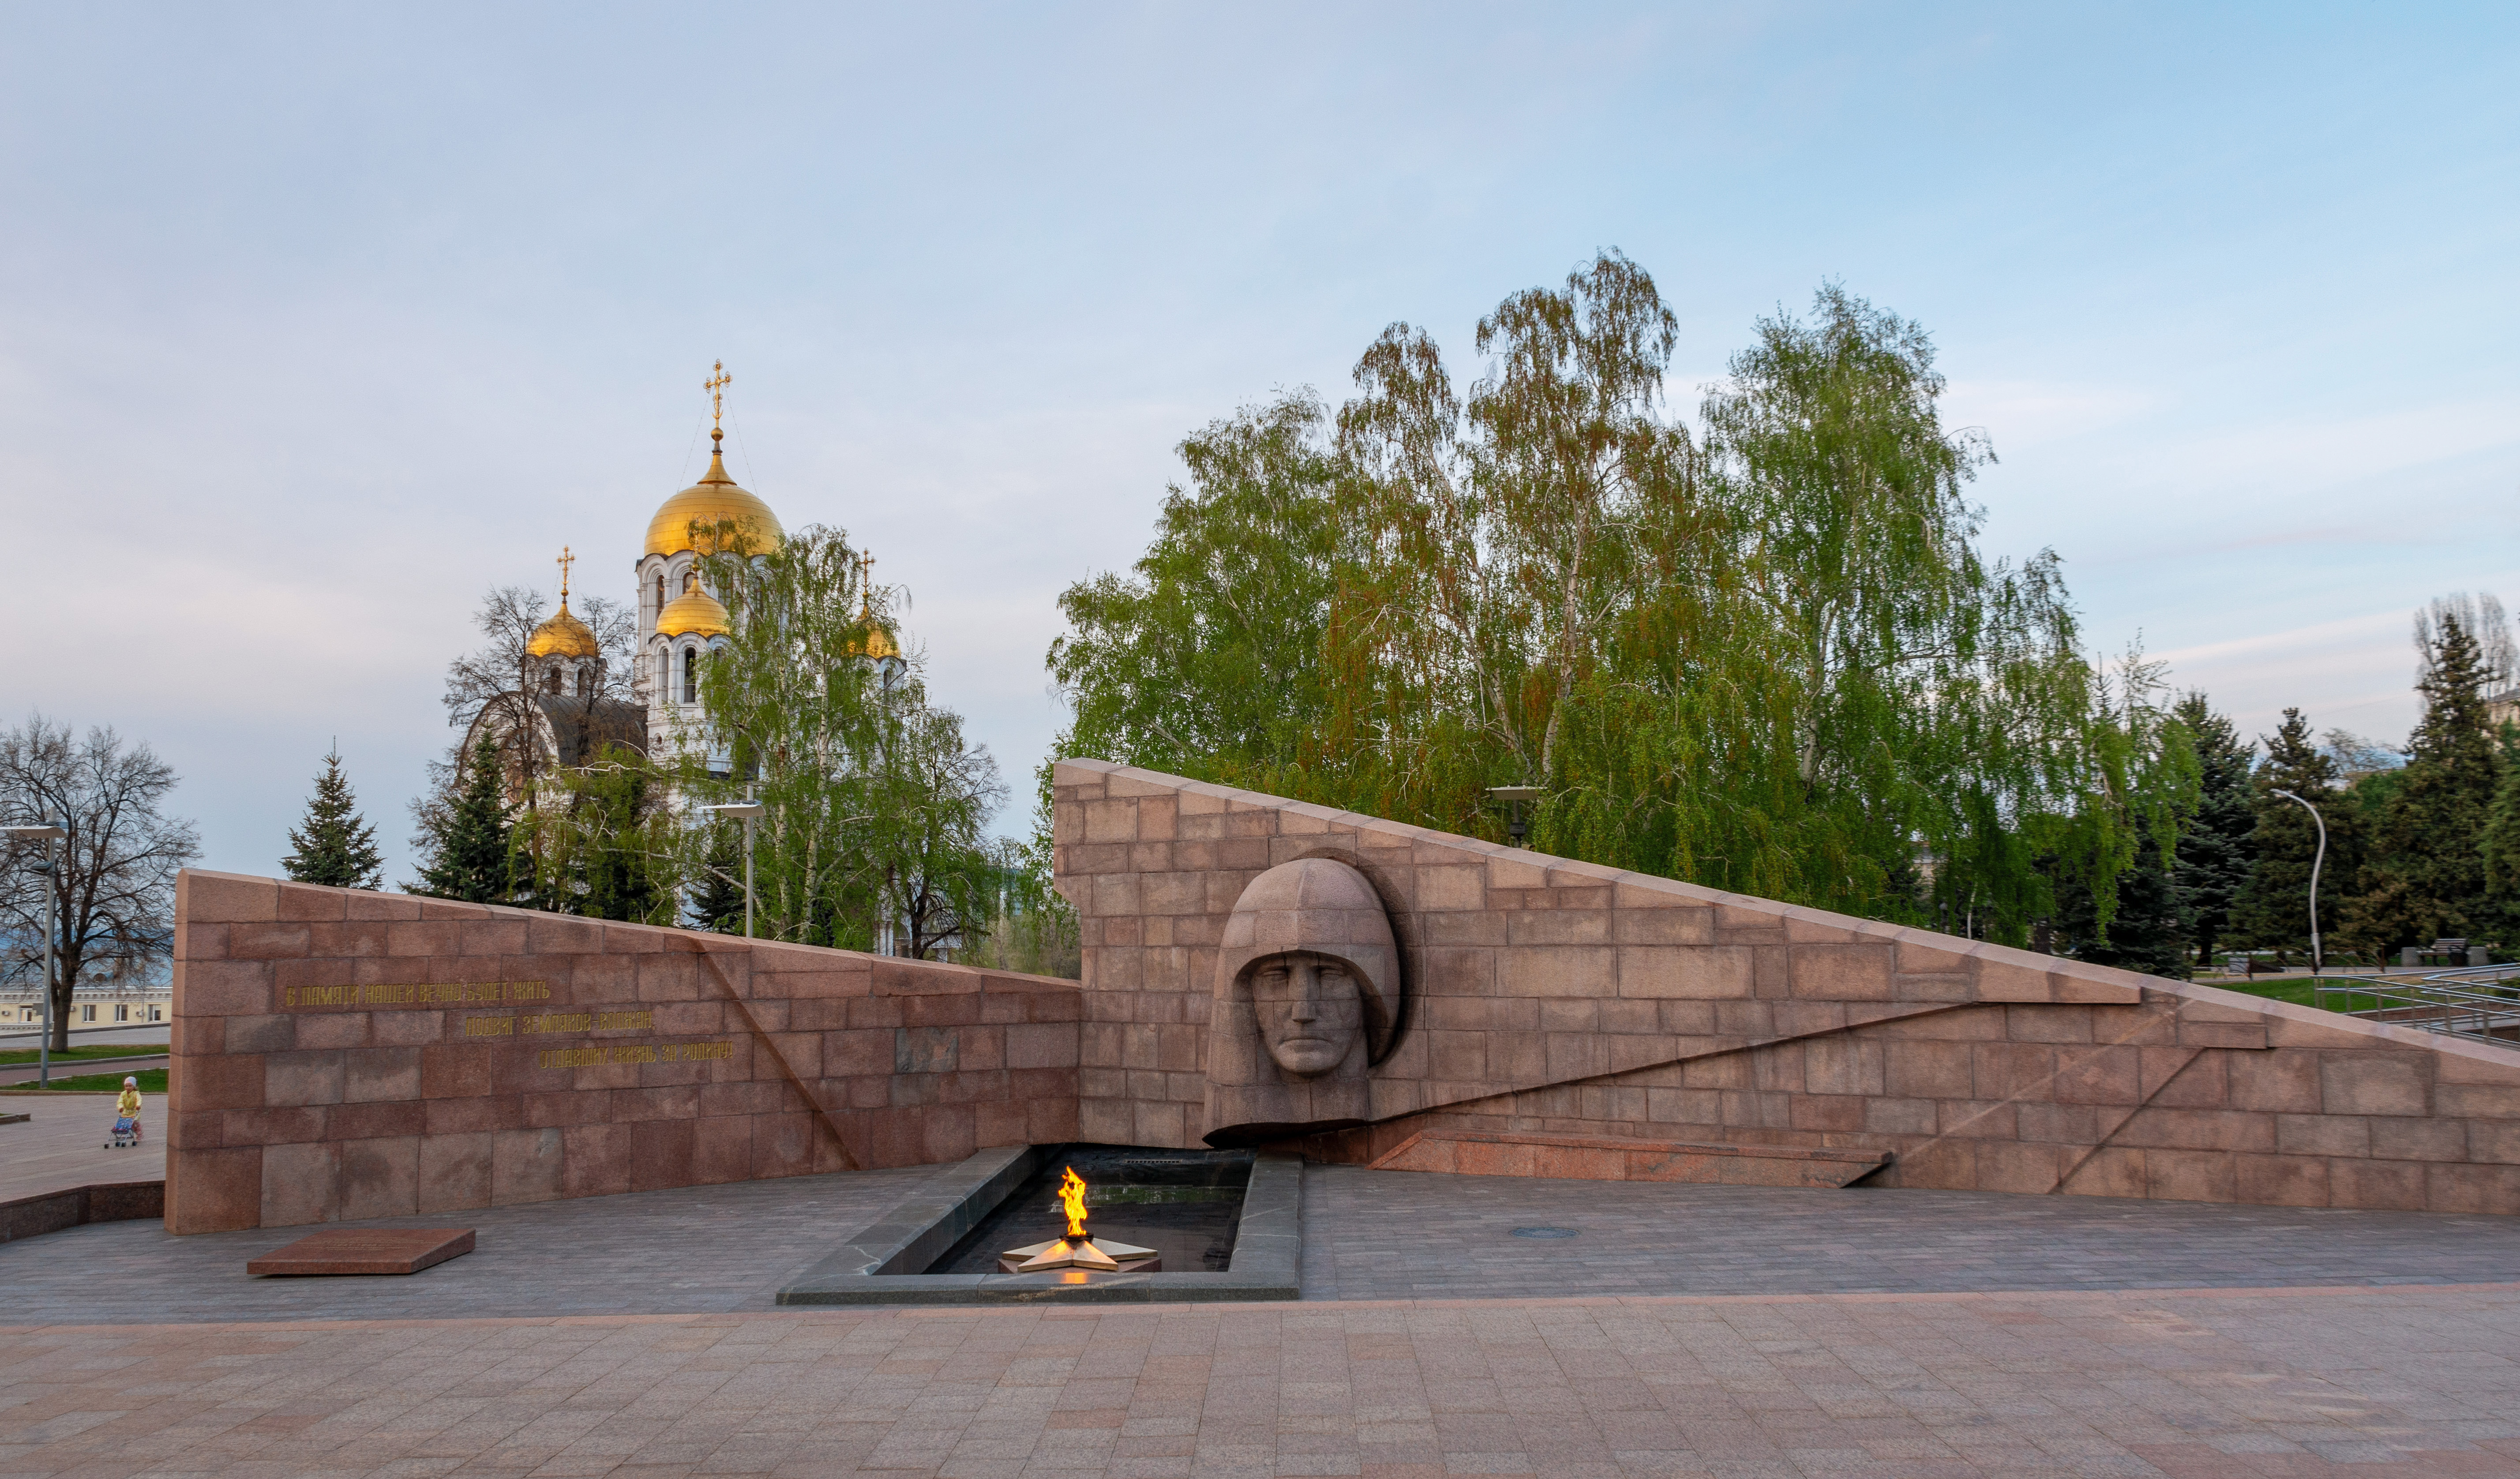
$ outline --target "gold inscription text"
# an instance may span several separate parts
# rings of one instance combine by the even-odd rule
[[[557,1012],[496,1017],[475,1016],[466,1019],[465,1036],[507,1036],[611,1030],[654,1031],[654,1008],[633,1010]]]
[[[722,1060],[732,1058],[734,1044],[730,1041],[670,1044],[620,1044],[541,1050],[535,1061],[538,1068],[562,1068],[665,1062]]]
[[[372,983],[347,985],[292,986],[284,990],[284,1006],[291,1008],[304,1007],[420,1008],[445,1006],[480,1005],[549,1000],[550,990],[546,981],[531,981],[434,983]]]

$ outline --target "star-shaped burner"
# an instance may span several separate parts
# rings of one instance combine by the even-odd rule
[[[1067,1221],[1067,1235],[1052,1240],[1006,1251],[1000,1255],[1000,1270],[1005,1273],[1035,1273],[1071,1269],[1099,1272],[1148,1272],[1159,1270],[1160,1260],[1158,1251],[1113,1241],[1097,1242],[1086,1233],[1085,1184],[1070,1167],[1065,1169],[1058,1192]]]

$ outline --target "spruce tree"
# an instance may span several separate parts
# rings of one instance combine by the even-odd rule
[[[499,754],[494,744],[486,738],[472,751],[457,779],[457,789],[451,804],[425,839],[430,856],[411,892],[469,902],[510,904],[515,892],[511,870],[510,827],[502,784]]]
[[[2309,888],[2319,838],[2316,823],[2301,807],[2275,792],[2288,791],[2317,807],[2327,826],[2327,854],[2319,874],[2319,914],[2322,935],[2338,931],[2347,882],[2353,876],[2357,836],[2352,811],[2338,787],[2335,759],[2321,750],[2300,709],[2289,707],[2275,735],[2259,740],[2267,753],[2251,784],[2254,824],[2248,837],[2253,860],[2249,875],[2233,904],[2227,930],[2236,943],[2287,952],[2307,949],[2309,937]]]
[[[2447,935],[2482,937],[2498,932],[2498,916],[2490,901],[2483,848],[2504,768],[2483,695],[2492,677],[2478,642],[2456,614],[2440,619],[2417,689],[2424,698],[2424,712],[2409,743],[2409,758],[2349,909],[2348,933],[2362,948],[2390,950]]]
[[[2087,882],[2068,874],[2055,882],[2056,911],[2053,925],[2060,951],[2082,961],[2176,979],[2186,979],[2190,970],[2186,929],[2173,871],[2164,867],[2157,852],[2145,847],[2116,880],[2117,909],[2107,925],[2106,942],[2100,941],[2095,897]]]
[[[2254,859],[2252,833],[2256,824],[2251,784],[2253,747],[2238,740],[2228,717],[2213,711],[2204,693],[2191,691],[2177,705],[2177,714],[2192,734],[2201,769],[2199,802],[2179,836],[2173,881],[2197,962],[2210,963],[2216,945],[2229,934],[2233,908],[2249,878]]]
[[[742,933],[744,913],[744,894],[742,882],[742,854],[736,827],[722,822],[715,827],[705,867],[690,894],[690,914],[698,929],[713,932]]]
[[[652,808],[649,776],[635,765],[622,764],[608,751],[605,762],[588,772],[580,787],[579,801],[591,814],[584,819],[592,834],[582,856],[576,911],[590,917],[629,921],[649,921],[663,898],[649,845],[648,821]]]
[[[282,862],[289,877],[295,881],[373,891],[381,887],[382,855],[376,845],[373,829],[360,815],[337,749],[326,756],[302,825],[288,834],[295,852]]]

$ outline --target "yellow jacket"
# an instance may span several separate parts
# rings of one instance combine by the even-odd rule
[[[125,1088],[120,1094],[116,1102],[117,1114],[126,1117],[137,1117],[142,1107],[142,1096],[136,1088]]]

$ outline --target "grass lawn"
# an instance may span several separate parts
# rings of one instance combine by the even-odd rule
[[[2250,981],[2216,981],[2208,983],[2222,989],[2306,1007],[2323,1007],[2314,994],[2314,978],[2306,976],[2286,977],[2269,976]],[[2332,1010],[2366,1009],[2380,1005],[2376,999],[2368,996],[2347,997],[2331,994],[2322,1009]],[[2330,975],[2329,982],[2336,982],[2340,978]]]
[[[102,1073],[65,1078],[56,1076],[46,1088],[48,1092],[74,1093],[112,1093],[120,1091],[123,1077],[136,1077],[141,1092],[147,1095],[162,1095],[166,1092],[167,1070],[161,1067],[131,1073]],[[37,1091],[32,1081],[6,1087],[7,1091]]]
[[[167,1049],[144,1044],[122,1044],[118,1045],[75,1045],[65,1051],[55,1051],[50,1053],[51,1060],[57,1063],[72,1059],[165,1055]],[[0,1066],[32,1063],[38,1060],[37,1049],[0,1049]]]

